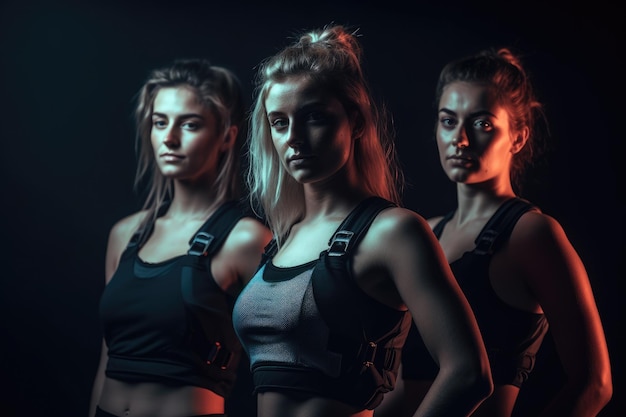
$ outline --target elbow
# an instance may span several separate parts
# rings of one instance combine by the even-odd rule
[[[486,399],[492,395],[494,391],[494,385],[491,374],[490,370],[486,370],[488,371],[480,374],[476,381],[477,391],[478,394],[483,400]]]
[[[464,378],[468,391],[472,393],[475,398],[480,401],[483,401],[493,394],[494,390],[494,385],[490,369],[488,365],[469,370],[465,372],[466,378]]]
[[[483,400],[487,398],[493,394],[494,390],[494,385],[490,366],[488,360],[483,360],[477,367],[474,372],[474,384],[476,388],[477,395]]]
[[[586,376],[586,392],[588,393],[587,397],[598,404],[598,406],[603,407],[613,398],[613,391],[612,374],[610,365],[606,364],[605,366],[597,366],[591,367],[592,372]]]
[[[604,408],[611,400],[613,396],[613,384],[610,369],[599,370],[597,369],[593,372],[571,377],[568,384],[572,389],[572,397],[579,399],[580,405],[583,409],[598,412]]]
[[[590,386],[590,390],[591,392],[590,397],[595,399],[600,407],[604,407],[612,399],[613,395],[613,386],[611,377],[610,372],[603,372],[601,375],[594,379]]]

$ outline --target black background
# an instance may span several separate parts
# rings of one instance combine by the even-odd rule
[[[623,412],[624,384],[618,325],[623,294],[618,271],[624,269],[624,204],[617,192],[623,190],[624,126],[623,18],[608,3],[594,2],[578,6],[545,2],[467,3],[440,2],[435,6],[391,0],[364,5],[356,1],[262,2],[59,2],[0,2],[0,166],[2,170],[0,312],[0,410],[3,416],[86,416],[93,376],[97,365],[101,338],[96,307],[104,285],[104,255],[108,231],[116,220],[138,209],[140,202],[132,189],[135,164],[132,113],[134,96],[150,69],[183,57],[206,57],[235,71],[244,83],[251,103],[254,66],[279,49],[298,31],[334,22],[360,27],[366,70],[376,95],[387,104],[394,116],[399,152],[411,185],[405,192],[405,204],[427,217],[445,212],[454,205],[455,189],[440,169],[432,136],[435,117],[431,104],[438,71],[446,61],[487,46],[511,46],[522,50],[551,124],[554,148],[535,173],[527,196],[560,221],[586,265],[606,331],[613,368],[615,395],[601,416],[616,416]],[[539,370],[529,389],[549,393],[556,371]],[[236,398],[243,417],[249,400],[246,384]]]

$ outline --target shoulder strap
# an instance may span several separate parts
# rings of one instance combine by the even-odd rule
[[[449,212],[437,223],[433,229],[433,232],[437,238],[438,239],[439,239],[443,231],[443,229],[445,225],[453,216],[455,212],[455,210],[453,210]]]
[[[475,241],[476,246],[474,253],[480,255],[494,253],[509,237],[515,225],[521,216],[528,211],[533,210],[539,210],[537,206],[522,198],[517,197],[508,200],[500,206],[496,212],[487,223]]]
[[[363,236],[379,212],[386,208],[396,206],[396,204],[381,197],[374,196],[363,200],[347,217],[340,225],[329,241],[329,248],[327,251],[327,256],[341,256],[349,252],[347,248],[352,248],[356,246]],[[261,265],[265,263],[270,258],[274,256],[277,250],[277,243],[274,237],[265,248]]]
[[[211,215],[190,241],[190,247],[187,253],[188,255],[205,256],[211,255],[219,249],[230,232],[237,222],[243,217],[248,215],[247,211],[236,200],[232,200],[224,203]]]
[[[396,204],[381,197],[373,196],[364,200],[347,216],[329,241],[329,248],[327,252],[327,256],[342,256],[349,253],[356,247],[375,218],[383,209],[396,206]]]
[[[127,247],[127,249],[142,245],[152,232],[154,227],[154,219],[149,219],[146,221],[144,221],[143,225],[138,228],[134,233],[131,238]],[[168,208],[172,201],[166,200],[158,207],[156,215],[157,218],[161,216],[166,212]]]
[[[265,246],[261,261],[259,265],[259,267],[263,265],[276,254],[278,246],[275,238],[272,238],[269,243]]]

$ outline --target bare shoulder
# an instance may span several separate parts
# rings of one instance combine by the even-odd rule
[[[242,217],[234,227],[229,236],[229,244],[238,247],[247,247],[251,246],[256,247],[260,245],[265,246],[271,238],[271,233],[267,227],[262,222],[255,218],[251,217]]]
[[[538,211],[529,211],[521,216],[514,228],[511,237],[511,243],[514,245],[523,245],[523,246],[547,244],[557,242],[562,239],[565,239],[565,233],[560,223],[554,217]]]
[[[371,245],[377,242],[376,246],[391,249],[408,245],[412,246],[416,245],[421,246],[425,243],[431,244],[433,236],[429,225],[423,216],[412,210],[400,207],[393,207],[384,210],[376,217],[364,239],[364,245],[369,241]]]
[[[228,288],[232,286],[241,284],[245,285],[253,276],[261,260],[264,249],[271,239],[272,235],[270,231],[262,222],[255,218],[251,217],[243,217],[236,224],[226,240],[223,247],[218,256],[215,260],[217,265],[218,259],[222,259],[228,267],[227,269],[233,272],[230,276]],[[242,288],[238,287],[237,292]]]
[[[143,210],[127,216],[117,221],[111,228],[108,240],[117,242],[126,243],[129,241],[133,234],[139,227],[144,220],[147,214],[147,211]]]
[[[548,277],[556,283],[558,277],[567,278],[572,270],[584,271],[579,257],[568,238],[562,226],[554,217],[540,212],[532,211],[524,214],[516,224],[511,235],[507,252],[509,259],[519,266],[520,270],[526,271],[525,276],[529,279],[536,278],[537,283],[545,282]],[[566,272],[569,268],[570,272]]]
[[[386,229],[395,233],[403,230],[407,227],[428,228],[428,224],[423,216],[416,212],[407,208],[399,207],[392,207],[381,212],[374,221],[372,226],[377,228]]]

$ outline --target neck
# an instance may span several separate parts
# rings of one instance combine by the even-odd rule
[[[208,187],[204,184],[200,185],[175,182],[174,187],[174,195],[167,214],[169,217],[182,218],[205,218],[211,212],[212,212],[221,201],[218,201],[216,194],[213,187]]]
[[[305,187],[305,214],[303,222],[312,222],[316,220],[323,220],[342,219],[361,201],[370,195],[359,188],[351,187],[322,191],[313,187]]]
[[[456,215],[458,223],[460,224],[479,219],[491,217],[501,204],[508,199],[516,197],[516,196],[509,182],[495,187],[491,184],[463,184],[459,183],[457,186],[457,211]]]

